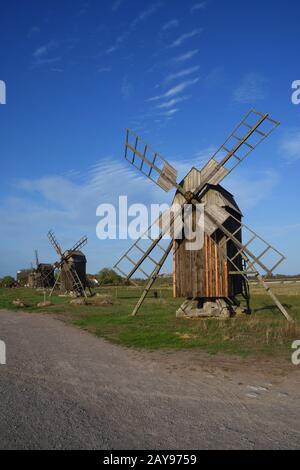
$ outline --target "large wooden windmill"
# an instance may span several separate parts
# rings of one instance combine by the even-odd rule
[[[87,297],[86,288],[90,289],[86,274],[86,256],[79,250],[87,244],[87,237],[83,237],[70,249],[63,252],[53,232],[54,231],[48,231],[48,237],[50,242],[61,259],[53,265],[53,266],[60,271],[50,295],[51,296],[56,285],[60,282],[60,289],[62,293],[74,292],[78,296]]]
[[[185,297],[190,300],[197,299],[204,309],[207,303],[214,304],[214,308],[223,308],[225,302],[229,305],[236,305],[236,295],[243,294],[249,302],[248,277],[256,278],[266,290],[287,320],[292,320],[289,314],[265,282],[263,275],[270,275],[286,257],[242,222],[242,214],[232,195],[220,186],[220,182],[262,142],[280,124],[267,114],[263,114],[253,109],[240,122],[221,146],[202,169],[192,168],[181,182],[177,182],[177,170],[148,145],[131,131],[127,129],[125,145],[125,158],[142,173],[167,192],[172,189],[177,190],[173,202],[181,207],[189,204],[192,208],[192,220],[195,228],[196,221],[194,214],[199,203],[204,204],[204,230],[203,245],[197,250],[187,250],[188,241],[182,235],[178,237],[178,223],[182,217],[182,210],[178,211],[173,208],[169,213],[171,223],[169,228],[165,229],[164,214],[159,220],[159,233],[153,238],[151,226],[140,239],[136,241],[114,266],[122,275],[129,279],[139,271],[147,280],[142,294],[131,315],[136,315],[173,247],[173,293],[175,297]],[[166,247],[162,244],[166,234],[171,234],[171,239]]]

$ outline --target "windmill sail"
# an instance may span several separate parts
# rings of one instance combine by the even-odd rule
[[[127,128],[125,146],[125,157],[128,161],[148,178],[167,192],[176,185],[177,170],[147,144],[136,134]]]
[[[54,231],[49,231],[48,234],[48,238],[50,242],[59,256],[62,256],[62,251],[60,246],[53,232]]]
[[[137,271],[147,278],[150,276],[155,269],[160,258],[156,253],[161,254],[166,252],[165,240],[178,238],[182,236],[183,225],[182,220],[182,208],[179,204],[174,204],[160,215],[148,228],[130,247],[123,255],[114,266],[122,276],[129,280]],[[150,254],[155,250],[155,256]],[[145,264],[148,264],[147,269]]]
[[[282,253],[265,240],[250,228],[237,219],[234,215],[230,214],[223,209],[218,208],[218,213],[212,208],[208,208],[205,213],[205,226],[207,220],[209,228],[213,227],[214,231],[218,229],[221,230],[226,237],[220,244],[221,245],[231,240],[239,250],[228,261],[233,262],[239,255],[243,253],[251,258],[253,265],[260,269],[267,275],[271,275],[276,268],[284,261],[285,257]],[[231,218],[237,222],[238,222],[239,226],[235,232],[231,233],[224,226],[224,221]],[[236,235],[243,230],[243,237],[248,240],[242,244],[236,237]],[[224,216],[221,220],[219,216],[222,212]]]
[[[207,183],[217,185],[243,161],[261,142],[267,138],[280,123],[271,118],[268,114],[263,114],[253,109],[246,114],[246,115],[234,129],[226,140],[215,153],[201,171],[201,183],[195,191],[196,196]]]
[[[83,237],[68,251],[73,252],[80,250],[83,246],[85,246],[86,245],[88,240],[86,236]]]

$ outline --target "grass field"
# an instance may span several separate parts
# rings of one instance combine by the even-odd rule
[[[291,344],[294,339],[300,339],[300,285],[290,285],[278,287],[278,293],[281,301],[288,309],[295,320],[295,324],[288,324],[279,311],[272,304],[271,299],[258,288],[253,286],[252,306],[253,310],[253,315],[242,315],[235,318],[223,320],[209,319],[176,319],[175,312],[184,299],[173,299],[169,288],[158,289],[159,297],[155,298],[151,293],[142,307],[138,316],[134,318],[129,316],[141,292],[139,289],[124,287],[100,289],[101,294],[110,295],[112,304],[106,305],[99,305],[103,299],[99,297],[89,298],[89,305],[71,305],[69,297],[52,296],[52,306],[40,308],[36,305],[44,299],[43,292],[26,289],[0,289],[0,308],[16,310],[19,308],[12,305],[14,299],[18,298],[26,305],[22,310],[36,314],[53,314],[63,320],[116,343],[131,347],[151,349],[178,349],[199,348],[211,353],[221,352],[242,355],[284,355],[289,358],[291,351]],[[272,286],[276,293],[277,287]]]

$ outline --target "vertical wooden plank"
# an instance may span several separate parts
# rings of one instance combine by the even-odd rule
[[[203,252],[203,246],[202,249],[198,250],[197,253],[196,261],[197,277],[198,292],[197,297],[203,297]]]
[[[187,262],[185,254],[186,253],[185,248],[185,241],[183,241],[181,245],[181,265],[182,267],[180,275],[180,281],[184,295],[185,297],[186,295],[186,290],[185,277],[185,273],[187,269]]]
[[[218,297],[219,297],[219,278],[218,261],[218,254],[217,243],[215,243],[215,296]]]
[[[223,271],[222,256],[221,248],[219,247],[218,246],[219,254],[219,274],[220,292],[220,297],[224,297],[223,290],[223,279],[222,275]]]
[[[212,241],[210,237],[209,238],[209,270],[210,276],[209,274],[210,279],[209,284],[209,297],[212,297]]]
[[[208,297],[208,249],[207,236],[205,233],[205,297]]]
[[[173,273],[173,298],[176,298],[177,289],[175,288],[177,287],[176,284],[176,242],[174,239],[173,244],[173,267],[172,265]]]
[[[215,267],[214,246],[214,241],[211,237],[210,241],[211,239],[211,297],[214,297],[215,295],[215,272],[214,265]]]
[[[227,260],[225,260],[224,265],[224,270],[225,286],[225,297],[228,297],[228,269]]]

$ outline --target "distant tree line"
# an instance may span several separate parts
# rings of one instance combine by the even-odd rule
[[[131,285],[132,283],[125,278],[120,275],[114,270],[111,268],[102,268],[95,277],[100,285],[107,285],[122,286]],[[172,275],[163,275],[157,278],[156,285],[163,286],[168,286],[172,285]],[[144,285],[146,279],[142,278],[133,277],[132,280],[136,285]],[[94,276],[88,275],[92,278]]]

